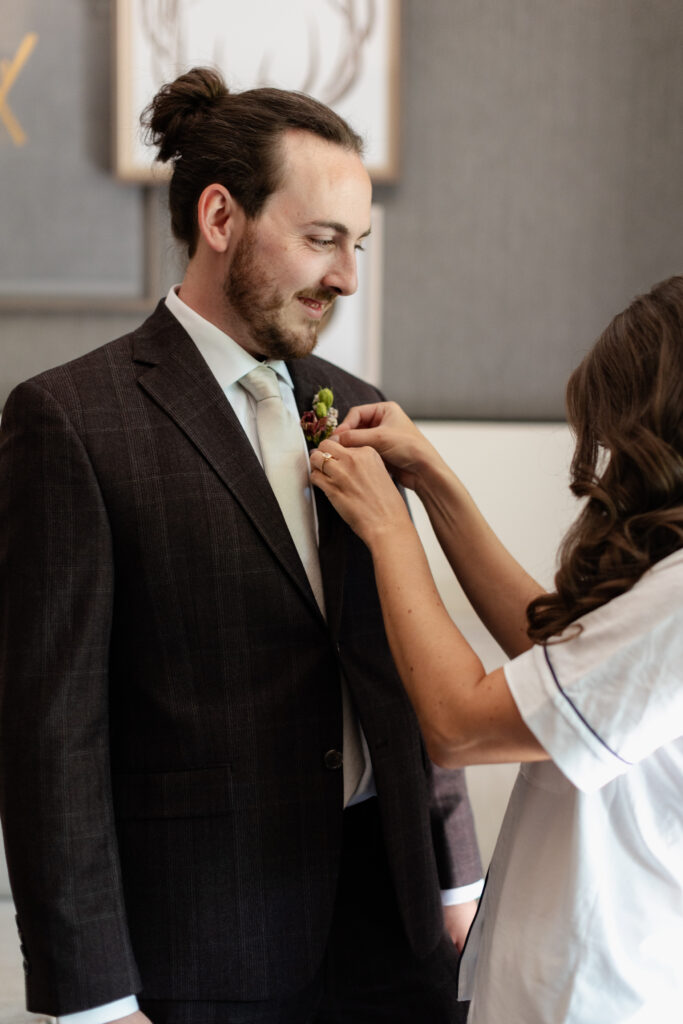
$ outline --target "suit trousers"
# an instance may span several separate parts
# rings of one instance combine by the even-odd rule
[[[319,971],[305,989],[276,1001],[232,1002],[172,1002],[140,998],[140,1006],[154,1024],[465,1024],[468,1004],[457,1002],[457,953],[446,934],[431,955],[422,960],[415,957],[409,945],[399,915],[382,837],[377,797],[344,810],[342,859],[332,926],[327,947]]]

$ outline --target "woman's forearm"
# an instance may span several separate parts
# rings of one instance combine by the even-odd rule
[[[526,606],[544,591],[512,557],[488,526],[466,490],[432,445],[397,404],[389,402],[357,407],[349,411],[336,436],[343,447],[349,449],[370,446],[376,450],[399,482],[415,491],[424,503],[439,542],[469,599],[483,622],[509,656],[514,656],[531,646],[526,634]],[[361,515],[355,527],[362,536],[365,516]]]
[[[312,482],[324,492],[341,515],[367,545],[371,553],[388,639],[400,676],[418,716],[432,760],[447,767],[486,762],[530,760],[547,756],[522,720],[500,668],[487,675],[479,659],[453,623],[440,598],[421,543],[402,498],[388,474],[376,449],[360,446],[356,451],[325,440],[311,455]],[[429,499],[435,514],[441,502],[448,501],[453,485],[434,484]],[[454,502],[460,508],[462,499]]]
[[[453,623],[440,598],[418,536],[410,522],[398,530],[377,531],[369,542],[388,639],[396,665],[419,721],[431,757],[436,763],[453,768],[468,764],[539,759],[547,756],[521,719],[505,681],[502,669],[487,675],[479,658]]]
[[[462,587],[481,620],[508,656],[513,657],[532,646],[526,634],[526,609],[529,602],[543,592],[543,588],[522,568],[491,529],[467,491],[440,457],[431,460],[419,475],[416,490],[425,507],[438,540]]]
[[[452,704],[457,704],[458,692],[473,688],[485,674],[482,664],[452,622],[442,602],[432,576],[418,536],[411,523],[402,530],[380,535],[370,545],[387,635],[397,668],[418,716],[431,753],[454,739],[450,725]]]

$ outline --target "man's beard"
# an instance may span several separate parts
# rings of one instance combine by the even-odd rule
[[[238,314],[249,332],[250,352],[274,359],[287,359],[300,358],[310,354],[316,346],[320,329],[327,318],[305,322],[295,328],[288,327],[284,321],[287,304],[293,311],[296,301],[294,296],[288,304],[265,268],[255,256],[254,234],[248,225],[245,233],[237,245],[229,271],[224,282],[224,293],[231,309]],[[310,289],[305,295],[323,303],[332,303],[337,294],[324,289]]]

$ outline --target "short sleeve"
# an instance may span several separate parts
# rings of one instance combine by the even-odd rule
[[[632,589],[580,619],[581,631],[570,628],[565,641],[532,648],[505,666],[506,680],[523,719],[561,771],[581,790],[595,790],[626,771],[630,766],[683,735],[683,552],[678,552],[651,568]]]

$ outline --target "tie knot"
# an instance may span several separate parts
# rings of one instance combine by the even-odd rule
[[[282,399],[276,373],[272,368],[264,365],[259,365],[240,379],[239,383],[246,391],[252,395],[256,402],[271,398]]]

